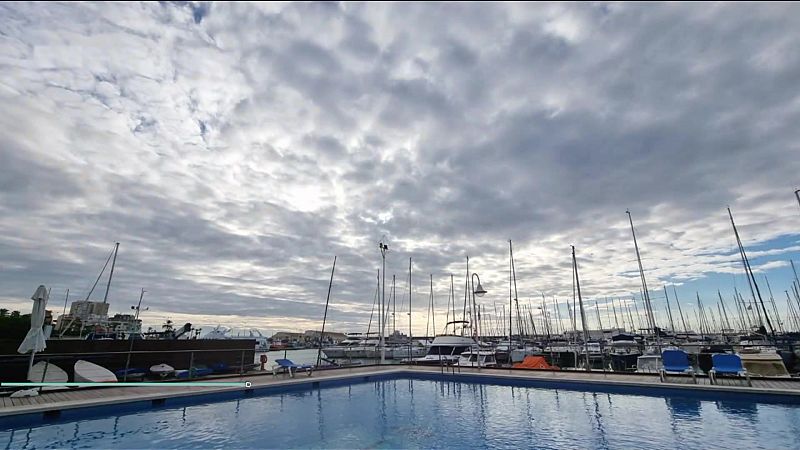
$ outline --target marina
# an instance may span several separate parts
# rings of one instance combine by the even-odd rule
[[[779,3],[503,2],[0,2],[0,326],[0,449],[78,449],[619,449],[800,450],[800,98],[800,1]]]

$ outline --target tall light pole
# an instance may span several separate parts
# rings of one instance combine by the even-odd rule
[[[478,368],[481,369],[480,352],[481,349],[480,344],[480,340],[479,330],[477,322],[477,315],[476,296],[481,297],[486,294],[487,291],[482,287],[478,273],[472,273],[471,279],[472,301],[472,319],[474,323],[473,326],[473,331],[475,335],[476,343],[478,344],[477,353]],[[477,277],[477,287],[475,286],[474,281]]]
[[[379,310],[380,312],[378,321],[379,335],[379,344],[381,351],[381,358],[380,360],[381,364],[385,364],[385,355],[383,321],[385,297],[385,281],[386,277],[385,266],[385,256],[389,246],[379,241],[379,247],[382,257],[382,295],[381,304]]]

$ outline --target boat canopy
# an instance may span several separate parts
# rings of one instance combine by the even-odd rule
[[[523,369],[530,369],[537,370],[535,369],[554,370],[560,370],[559,367],[548,364],[544,357],[540,356],[526,356],[522,362],[514,364],[512,368]]]

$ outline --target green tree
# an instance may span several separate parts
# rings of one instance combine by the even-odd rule
[[[9,310],[5,308],[1,308],[3,309],[0,309],[0,318],[9,316],[8,315],[8,312]]]
[[[20,312],[18,311],[12,311],[10,317],[15,318],[19,318],[20,316]]]

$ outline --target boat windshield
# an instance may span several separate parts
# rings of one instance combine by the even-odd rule
[[[470,346],[458,346],[436,345],[429,348],[427,355],[445,355],[449,356],[454,355],[459,355],[465,351],[469,350]]]

